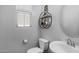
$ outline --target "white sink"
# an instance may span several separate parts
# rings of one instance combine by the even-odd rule
[[[51,42],[49,46],[51,52],[62,53],[79,53],[79,47],[77,45],[75,48],[67,44],[66,42],[62,41],[53,41],[55,42]]]

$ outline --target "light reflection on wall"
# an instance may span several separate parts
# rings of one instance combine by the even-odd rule
[[[75,5],[71,6],[66,6],[63,8],[61,20],[61,27],[63,31],[67,36],[72,37],[77,37],[75,38],[79,37],[79,6],[73,6]]]

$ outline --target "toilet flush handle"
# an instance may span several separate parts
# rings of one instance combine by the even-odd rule
[[[28,40],[24,39],[23,42],[23,44],[27,44]]]

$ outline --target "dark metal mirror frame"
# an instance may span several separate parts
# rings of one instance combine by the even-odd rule
[[[48,5],[45,5],[44,10],[45,11],[41,13],[39,17],[39,26],[44,29],[48,29],[52,24],[52,16],[48,11]]]

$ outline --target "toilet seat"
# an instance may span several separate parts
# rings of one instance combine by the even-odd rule
[[[43,53],[43,50],[37,47],[35,47],[30,49],[26,52],[29,53]]]

